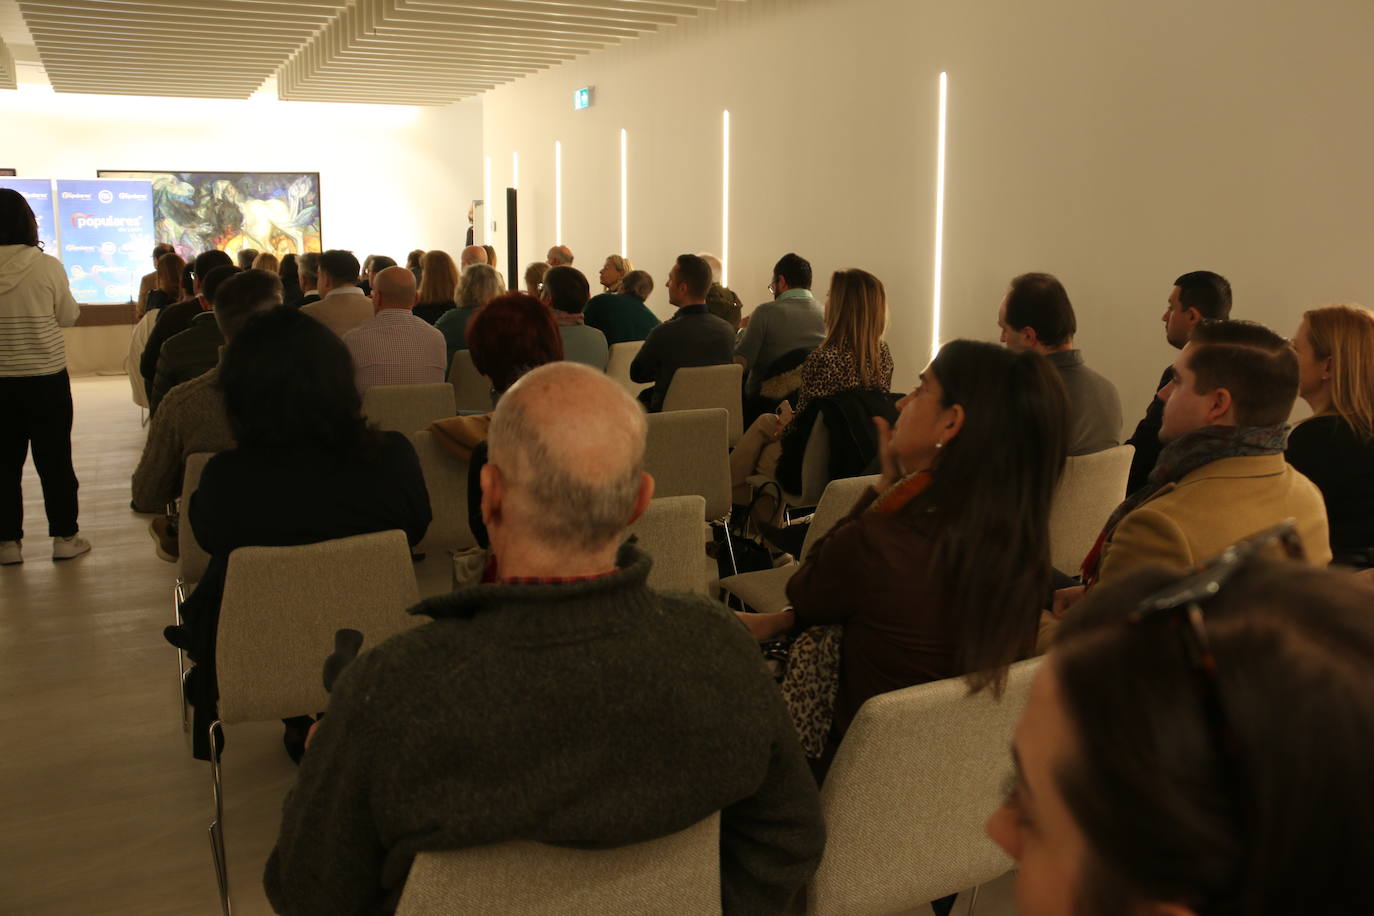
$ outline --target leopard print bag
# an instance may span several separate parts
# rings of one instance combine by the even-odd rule
[[[781,684],[781,691],[806,755],[811,758],[821,758],[831,727],[838,695],[840,656],[843,628],[839,624],[807,628],[792,642]]]

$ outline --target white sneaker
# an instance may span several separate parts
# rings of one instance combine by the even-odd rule
[[[57,537],[53,538],[53,560],[59,560],[70,559],[85,554],[91,550],[91,544],[78,534],[67,538]]]
[[[10,565],[19,564],[23,562],[21,550],[22,541],[4,541],[0,543],[0,565]]]

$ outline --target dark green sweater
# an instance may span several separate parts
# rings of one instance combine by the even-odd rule
[[[641,300],[627,294],[603,293],[592,298],[583,309],[585,324],[603,332],[609,346],[617,343],[645,340],[650,332],[660,324],[659,320]]]
[[[722,903],[726,913],[778,913],[815,870],[825,842],[818,795],[779,693],[766,673],[756,643],[723,606],[696,596],[657,594],[644,585],[651,560],[628,545],[622,549],[619,572],[601,579],[560,585],[480,585],[423,602],[411,611],[435,619],[359,656],[336,684],[327,715],[304,758],[296,785],[285,801],[281,833],[264,875],[267,894],[277,912],[289,916],[387,913],[394,908],[415,853],[519,840],[610,848],[667,835],[721,810]]]

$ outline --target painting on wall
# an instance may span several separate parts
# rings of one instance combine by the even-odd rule
[[[156,236],[158,242],[172,244],[184,259],[209,249],[219,249],[234,255],[243,248],[281,254],[321,251],[320,173],[176,172],[121,170],[98,170],[99,177],[145,179],[152,182]]]

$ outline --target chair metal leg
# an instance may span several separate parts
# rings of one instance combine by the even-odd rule
[[[180,693],[182,726],[184,732],[189,732],[190,727],[189,706],[187,699],[185,684],[187,674],[186,657],[182,649],[176,648],[179,669],[178,680]],[[174,625],[180,626],[183,622],[180,608],[185,599],[184,581],[178,578],[174,587],[173,601],[174,611]]]
[[[231,916],[231,905],[227,867],[227,860],[223,829],[222,778],[216,734],[218,732],[222,733],[222,723],[216,719],[208,728],[209,750],[212,773],[212,783],[214,802],[214,819],[209,828],[209,834],[223,916]]]
[[[728,514],[720,522],[724,533],[725,541],[730,562],[731,575],[738,574],[738,568],[729,525],[730,519]]]

